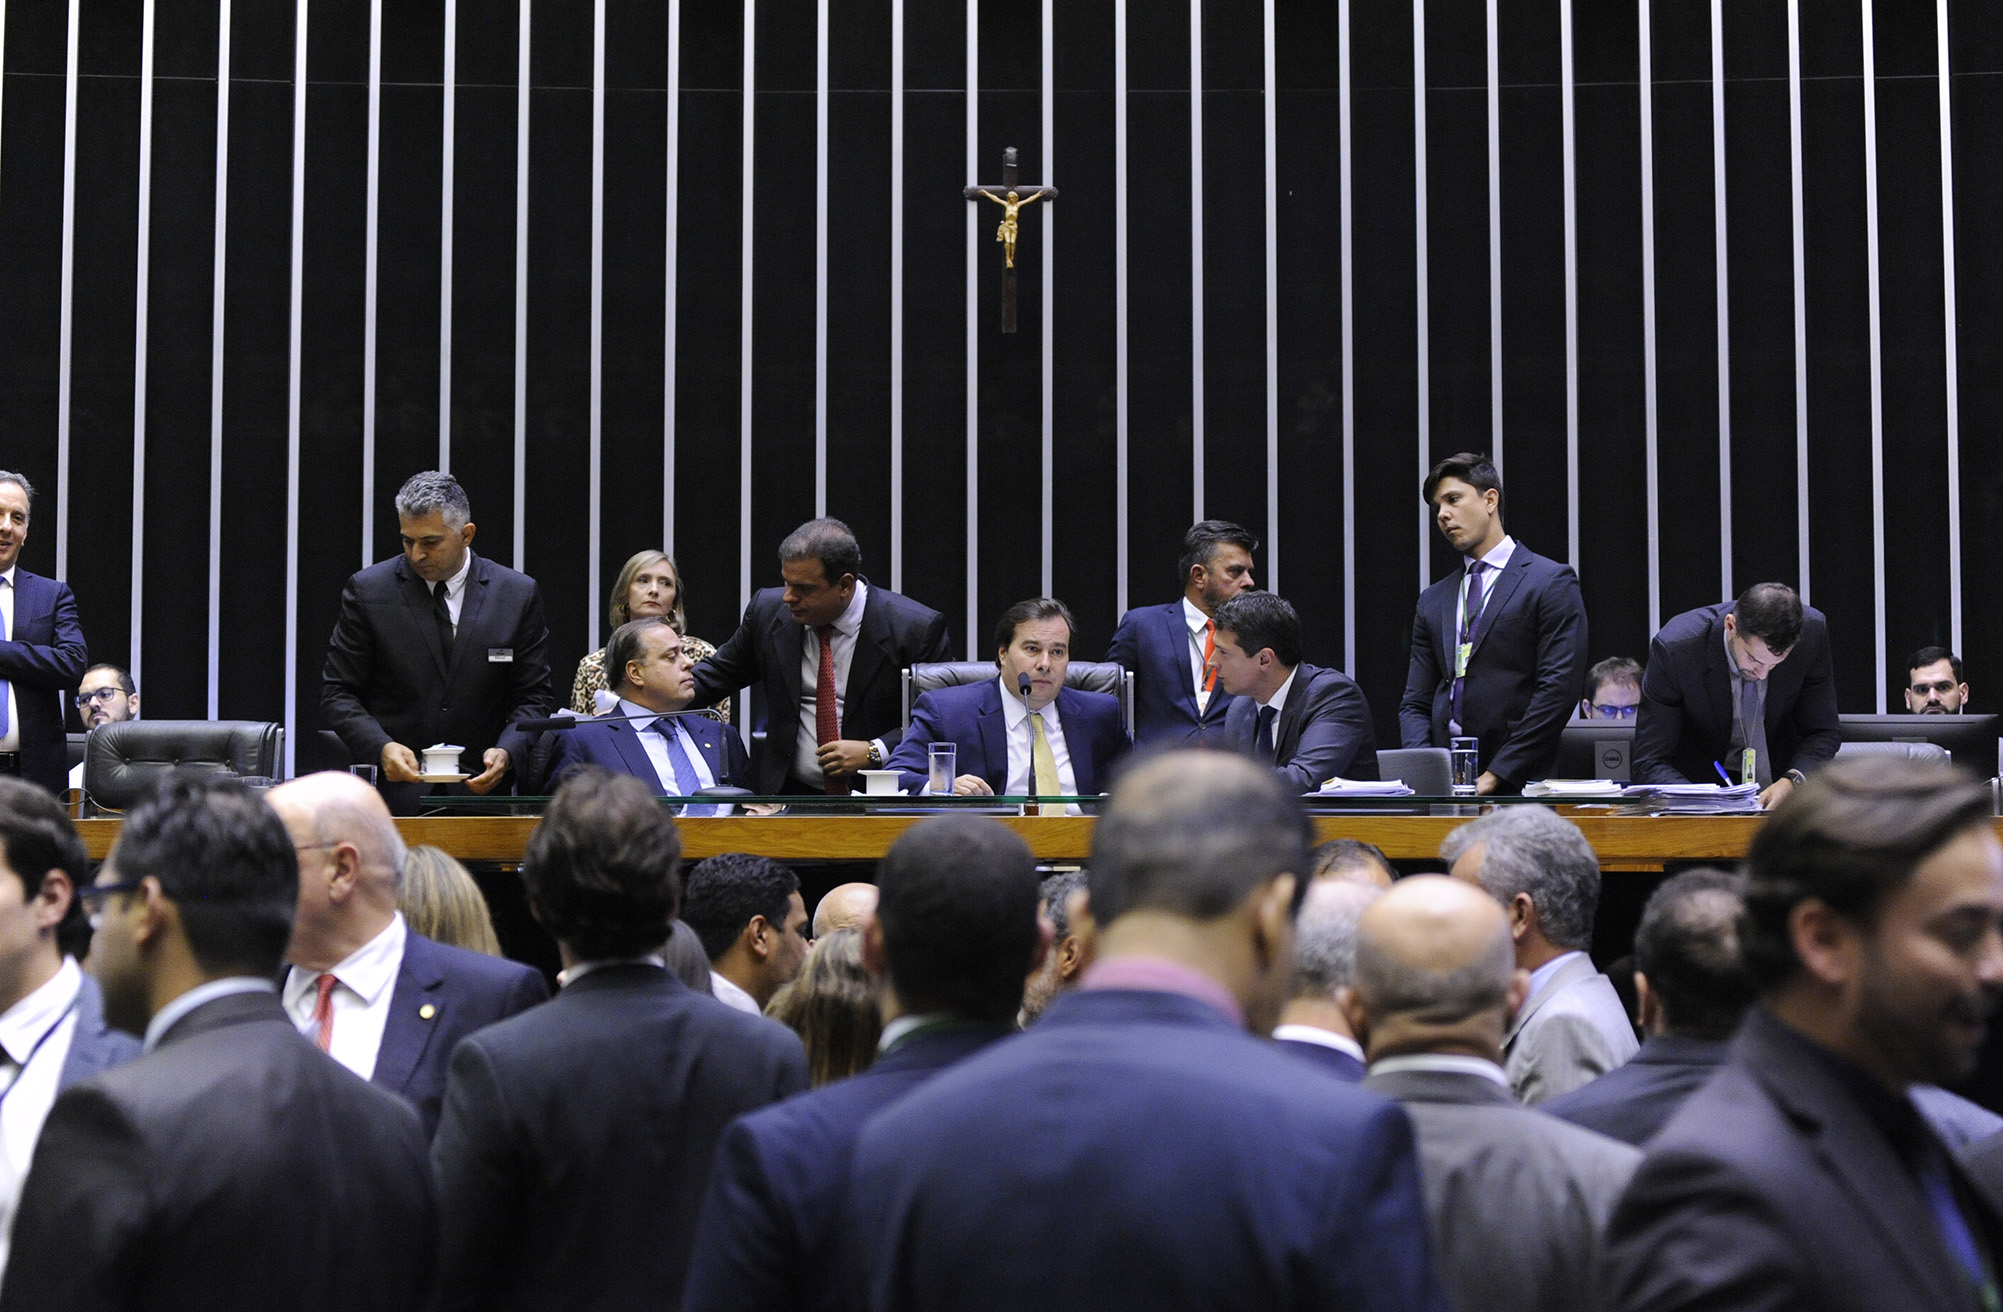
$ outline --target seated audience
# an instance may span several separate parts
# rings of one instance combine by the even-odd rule
[[[1050,948],[1026,983],[1019,1022],[1025,1028],[1038,1019],[1054,999],[1076,987],[1091,959],[1091,926],[1088,906],[1087,875],[1084,870],[1070,870],[1050,875],[1041,881],[1038,896],[1038,914],[1051,925]]]
[[[879,1309],[1110,1309],[1439,1308],[1409,1123],[1395,1106],[1304,1070],[1265,1041],[1287,989],[1294,912],[1305,888],[1310,826],[1272,772],[1222,752],[1168,752],[1126,773],[1097,825],[1089,879],[1099,952],[1079,989],[1058,999],[1030,1031],[957,1064],[879,1113],[864,1129],[856,1151],[850,1213],[869,1306]]]
[[[658,796],[688,797],[708,786],[746,787],[750,779],[748,759],[736,729],[701,715],[677,715],[689,706],[693,696],[692,658],[678,632],[662,617],[644,617],[620,626],[607,645],[607,664],[617,698],[606,720],[578,719],[572,727],[559,731],[551,773],[552,787],[588,764],[637,777]]]
[[[777,990],[796,976],[809,948],[804,932],[807,922],[797,876],[788,868],[762,856],[730,853],[707,858],[690,869],[680,916],[697,934],[712,965],[711,986],[717,999],[738,1010],[760,1015]]]
[[[126,814],[118,843],[87,896],[98,926],[92,956],[110,1023],[145,1035],[145,1054],[66,1090],[49,1111],[15,1217],[0,1306],[8,1312],[138,1308],[201,1309],[205,1312],[429,1308],[438,1224],[423,1126],[407,1102],[352,1075],[301,1036],[279,1003],[275,986],[298,901],[298,859],[286,829],[270,808],[239,783],[180,777]]]
[[[1907,711],[1918,714],[1958,714],[1964,711],[1969,698],[1968,686],[1964,680],[1962,661],[1951,650],[1938,646],[1927,646],[1915,651],[1906,663],[1907,679],[1903,694]]]
[[[1642,665],[1632,658],[1616,656],[1600,661],[1589,669],[1586,682],[1588,693],[1579,706],[1579,718],[1591,722],[1633,721],[1641,698]]]
[[[487,902],[473,877],[461,863],[438,847],[426,844],[406,849],[402,881],[397,885],[396,906],[412,931],[439,943],[497,957],[503,956]]]
[[[1412,1119],[1419,1145],[1420,1173],[1443,1281],[1453,1306],[1485,1312],[1597,1312],[1603,1229],[1642,1155],[1630,1146],[1542,1115],[1513,1099],[1500,1063],[1503,1031],[1528,992],[1528,976],[1516,966],[1509,920],[1491,899],[1464,883],[1434,875],[1405,880],[1364,911],[1357,933],[1354,986],[1344,993],[1350,1020],[1369,1052],[1370,1072],[1363,1088],[1399,1100]]]
[[[673,821],[637,780],[592,769],[561,787],[526,846],[522,877],[533,914],[557,941],[565,966],[555,1000],[463,1039],[454,1052],[445,1109],[433,1152],[441,1215],[439,1306],[446,1310],[679,1307],[699,1207],[718,1137],[731,1118],[805,1088],[805,1060],[798,1038],[774,1021],[734,1013],[692,993],[665,970],[661,953],[679,902],[679,839]]]
[[[1510,923],[1518,967],[1530,972],[1529,996],[1515,1012],[1503,1040],[1504,1065],[1514,1094],[1532,1105],[1584,1084],[1627,1061],[1639,1049],[1633,1027],[1612,983],[1596,969],[1588,953],[1600,890],[1599,859],[1576,826],[1542,805],[1505,807],[1451,832],[1440,850],[1455,877],[1476,884],[1502,905]]]
[[[1300,622],[1291,604],[1273,594],[1248,590],[1219,605],[1215,615],[1215,654],[1220,685],[1234,698],[1225,718],[1224,741],[1233,748],[1274,769],[1290,792],[1313,793],[1332,777],[1375,781],[1378,775],[1370,710],[1357,684],[1343,671],[1302,663]]]
[[[1292,989],[1272,1036],[1282,1049],[1320,1065],[1330,1073],[1353,1084],[1364,1079],[1364,1053],[1337,996],[1351,985],[1355,959],[1357,924],[1365,909],[1383,894],[1375,884],[1343,880],[1312,881],[1297,918]]]
[[[1040,951],[1033,861],[1023,841],[990,819],[959,815],[929,818],[901,835],[877,869],[883,895],[878,914],[862,931],[864,962],[875,979],[885,1025],[877,1063],[856,1078],[742,1117],[723,1134],[705,1203],[684,1305],[688,1312],[782,1312],[849,1307],[843,1276],[849,1266],[843,1207],[856,1139],[873,1114],[938,1073],[1009,1034],[1026,975]]]
[[[876,885],[864,882],[851,882],[836,886],[822,896],[815,909],[812,924],[812,935],[816,940],[839,929],[862,930],[873,915],[879,897]]]
[[[714,655],[714,645],[686,633],[685,600],[677,565],[665,552],[648,548],[629,557],[612,584],[608,613],[609,628],[615,630],[634,619],[656,616],[667,620],[681,637],[683,648],[694,663]],[[598,694],[612,692],[607,675],[605,647],[581,657],[574,679],[570,708],[582,717],[607,713],[598,703]],[[727,724],[730,720],[730,700],[726,697],[715,705],[716,716]]]
[[[1997,1295],[1992,1254],[2003,1239],[2003,1213],[1942,1146],[1907,1095],[1914,1083],[1951,1083],[1972,1069],[2003,964],[2003,849],[1993,832],[1989,789],[1952,768],[1875,756],[1830,764],[1785,800],[1755,833],[1747,857],[1740,953],[1759,1000],[1744,1017],[1721,1069],[1659,1131],[1610,1225],[1607,1297],[1611,1309],[1764,1307],[1843,1312],[1995,1306]]]
[[[114,664],[97,664],[86,670],[79,685],[75,701],[85,733],[104,724],[139,719],[140,709],[138,691],[130,673]],[[68,786],[73,789],[82,789],[84,764],[80,762],[69,771]]]
[[[1312,878],[1318,880],[1347,880],[1375,885],[1380,888],[1389,888],[1399,876],[1396,868],[1382,850],[1373,844],[1354,839],[1335,839],[1321,844],[1314,849]]]
[[[815,940],[797,976],[774,995],[765,1013],[799,1034],[806,1050],[811,1084],[817,1088],[865,1071],[874,1058],[882,1024],[870,977],[863,964],[860,932],[845,928]]]

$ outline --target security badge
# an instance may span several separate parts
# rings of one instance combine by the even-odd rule
[[[1455,678],[1464,678],[1470,662],[1473,645],[1471,642],[1464,642],[1457,645],[1455,661]]]
[[[487,658],[490,663],[511,663],[514,659],[514,653],[511,647],[489,648]]]

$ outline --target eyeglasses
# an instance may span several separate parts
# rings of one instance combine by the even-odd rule
[[[1608,719],[1634,719],[1639,708],[1635,705],[1618,706],[1593,703],[1589,706],[1593,718]]]
[[[108,702],[115,696],[122,694],[123,690],[119,687],[114,686],[81,692],[75,697],[75,703],[79,709],[86,709],[98,701]]]
[[[143,885],[143,880],[127,880],[108,884],[98,884],[86,886],[78,890],[78,897],[83,906],[88,921],[93,932],[102,928],[106,902],[111,896],[139,891]]]

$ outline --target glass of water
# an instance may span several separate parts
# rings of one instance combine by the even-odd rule
[[[929,772],[927,792],[933,795],[951,795],[954,791],[954,786],[957,775],[956,767],[957,745],[950,742],[930,743],[928,758]]]
[[[1449,746],[1452,793],[1457,796],[1467,796],[1476,794],[1480,772],[1477,737],[1451,737]]]

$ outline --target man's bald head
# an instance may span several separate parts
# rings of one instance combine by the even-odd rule
[[[878,900],[878,889],[873,883],[853,882],[837,886],[824,895],[818,903],[812,923],[812,938],[819,939],[840,929],[861,930],[873,916]]]
[[[1353,988],[1373,1027],[1381,1031],[1400,1020],[1426,1027],[1453,1027],[1490,1012],[1506,1012],[1515,975],[1514,953],[1508,920],[1495,900],[1467,882],[1436,876],[1418,876],[1401,881],[1367,908],[1359,923]]]
[[[320,772],[280,785],[266,796],[293,841],[299,864],[299,900],[288,961],[305,968],[328,970],[387,928],[396,913],[395,898],[405,859],[405,846],[379,793],[353,775],[343,772]]]
[[[273,788],[266,798],[292,831],[295,816],[310,829],[312,836],[302,841],[352,844],[372,877],[387,880],[392,893],[402,874],[406,847],[379,792],[349,772],[327,771],[311,774]],[[295,846],[303,840],[294,829]]]

